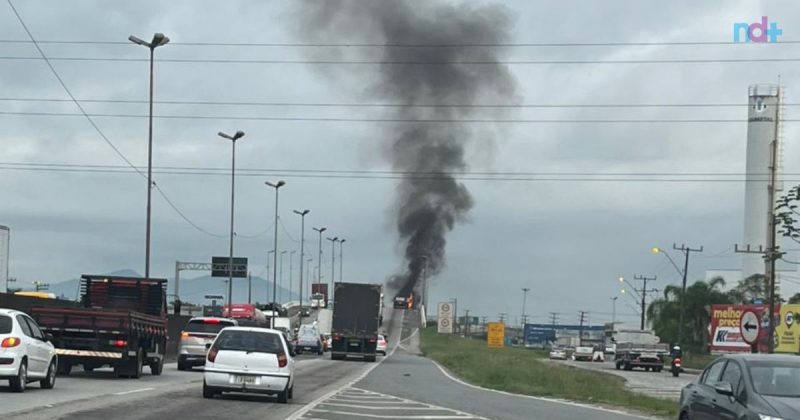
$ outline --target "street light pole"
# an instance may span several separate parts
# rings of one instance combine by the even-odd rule
[[[287,184],[283,181],[279,181],[276,183],[272,183],[268,181],[264,184],[275,189],[275,207],[274,230],[274,248],[275,252],[274,256],[273,279],[273,311],[277,311],[277,299],[276,295],[277,279],[277,257],[278,241],[277,237],[278,231],[278,212],[279,192],[279,188]],[[274,315],[271,319],[271,327],[275,328],[275,318]]]
[[[340,248],[340,271],[340,282],[344,281],[343,280],[343,244],[346,240],[343,238],[339,240]]]
[[[151,42],[147,42],[135,36],[131,35],[128,39],[135,44],[147,47],[150,51],[149,70],[149,105],[148,128],[148,159],[147,182],[146,225],[145,273],[145,278],[150,278],[150,254],[151,232],[151,195],[153,182],[152,181],[152,155],[153,133],[153,103],[154,81],[154,50],[158,47],[165,45],[169,42],[169,38],[162,33],[155,33]]]
[[[291,301],[292,297],[292,293],[293,271],[293,255],[297,253],[297,252],[298,251],[294,250],[289,253],[290,256],[289,269],[290,276],[289,281],[289,292],[288,301]]]
[[[525,311],[526,307],[526,302],[527,294],[530,290],[530,288],[522,288],[523,294],[522,318],[522,321],[523,327],[526,322],[526,315]]]
[[[321,272],[322,266],[321,268],[322,256],[322,233],[328,229],[326,227],[316,228],[317,227],[312,227],[313,230],[319,233],[319,245],[317,271],[317,283],[321,283]]]
[[[279,299],[283,304],[283,278],[282,274],[283,262],[283,257],[288,251],[285,250],[280,253],[280,259],[279,280],[279,285],[281,289],[280,292]]]
[[[618,296],[615,296],[610,298],[612,301],[612,330],[614,329],[615,323],[616,305],[616,301],[618,298]]]
[[[299,297],[301,313],[301,317],[302,319],[303,296],[303,275],[304,257],[305,259],[304,250],[304,219],[307,214],[310,213],[310,210],[306,209],[302,211],[294,210],[292,211],[301,217],[301,247],[299,263],[300,267],[299,284]]]
[[[233,290],[232,286],[233,280],[233,263],[234,241],[234,209],[235,187],[235,149],[236,141],[244,136],[244,131],[238,131],[232,136],[218,131],[219,136],[226,139],[231,140],[232,148],[231,182],[231,201],[230,218],[229,263],[228,271],[229,275],[228,282],[228,306],[229,316],[231,316],[232,306],[232,296]]]
[[[653,253],[661,253],[667,257],[675,269],[682,277],[682,284],[680,300],[679,319],[677,340],[678,344],[682,342],[684,321],[685,305],[685,299],[689,258],[691,252],[702,252],[704,247],[694,249],[683,245],[680,247],[673,243],[673,249],[683,252],[685,257],[683,270],[681,270],[666,251],[658,247],[651,248]]]
[[[332,249],[331,256],[332,263],[331,270],[332,275],[331,276],[331,289],[332,291],[335,287],[335,276],[334,278],[335,270],[335,244],[338,239],[338,237],[334,237],[334,238],[327,237],[326,239],[330,241],[331,241],[331,245]]]

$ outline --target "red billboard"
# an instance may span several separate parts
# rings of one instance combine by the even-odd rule
[[[741,334],[740,323],[744,311],[754,311],[759,317],[761,326],[757,340],[758,352],[767,352],[768,323],[768,305],[760,304],[751,304],[747,305],[737,304],[723,304],[721,305],[711,305],[711,313],[709,329],[710,336],[709,345],[710,352],[715,353],[752,352],[752,346],[745,342]],[[779,305],[775,305],[776,315],[780,310]]]

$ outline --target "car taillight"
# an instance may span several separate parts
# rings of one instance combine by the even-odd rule
[[[288,359],[285,353],[279,353],[277,356],[278,364],[280,368],[286,367],[288,363]]]
[[[679,365],[680,363],[681,365],[681,359],[679,358],[675,358],[674,361],[674,363]]]
[[[205,324],[219,324],[220,322],[220,320],[218,319],[204,319],[203,322]]]
[[[184,340],[189,338],[190,334],[190,333],[184,331],[182,332],[181,333],[181,339]]]
[[[10,348],[18,346],[21,342],[19,338],[15,337],[8,337],[3,340],[1,344],[0,342],[0,347],[5,348]]]
[[[216,362],[215,361],[215,359],[218,353],[218,350],[215,348],[211,348],[208,352],[207,356],[207,360],[212,363]]]
[[[114,346],[119,348],[126,347],[127,345],[127,341],[123,340],[115,340],[111,342]]]

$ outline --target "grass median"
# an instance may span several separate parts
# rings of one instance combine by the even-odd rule
[[[633,393],[625,388],[623,379],[614,375],[588,371],[541,360],[531,351],[517,348],[489,349],[484,341],[467,339],[437,334],[433,328],[422,331],[421,338],[421,349],[425,356],[438,362],[462,379],[473,384],[488,388],[527,395],[559,398],[629,408],[660,416],[673,417],[677,415],[677,402],[670,401]]]

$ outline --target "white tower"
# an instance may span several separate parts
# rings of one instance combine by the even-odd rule
[[[780,181],[782,146],[782,105],[783,89],[777,85],[753,85],[749,87],[746,171],[744,229],[744,244],[757,248],[761,246],[767,249],[768,243],[769,210],[775,203],[768,203],[768,191],[770,179],[771,153],[771,145],[773,141],[778,141],[776,190],[782,189]],[[760,254],[743,254],[742,267],[742,278],[755,274],[765,274],[765,262]]]

